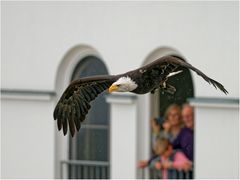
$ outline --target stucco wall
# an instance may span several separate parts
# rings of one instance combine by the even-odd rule
[[[4,77],[2,81],[2,87],[7,88],[42,89],[54,90],[55,78],[58,66],[65,53],[72,47],[79,44],[87,44],[92,46],[98,50],[103,57],[111,73],[121,73],[137,67],[141,65],[149,53],[160,46],[169,46],[177,49],[194,65],[202,70],[211,77],[216,79],[223,83],[230,92],[229,97],[238,97],[238,15],[237,2],[115,2],[3,2],[2,13],[2,42],[3,47],[2,52],[2,74]],[[194,74],[194,79],[196,94],[198,96],[223,96],[221,92],[216,91],[201,79]]]
[[[200,179],[210,178],[219,179],[226,178],[228,179],[239,178],[239,102],[235,100],[217,99],[200,99],[194,99],[190,101],[193,106],[195,106],[195,169],[195,178]]]
[[[54,121],[52,119],[52,112],[53,104],[51,101],[37,100],[25,100],[1,99],[2,110],[1,119],[2,119],[1,126],[1,168],[2,178],[54,178],[54,133],[53,129],[54,125]]]

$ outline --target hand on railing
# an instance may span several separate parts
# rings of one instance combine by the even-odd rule
[[[148,161],[144,160],[140,161],[139,161],[138,165],[139,166],[137,167],[142,169],[148,166]]]
[[[187,162],[189,163],[185,163],[183,166],[183,171],[187,172],[191,170],[192,170],[193,166],[192,162]]]
[[[162,168],[162,164],[160,162],[156,162],[155,164],[155,168],[158,170],[160,170]]]

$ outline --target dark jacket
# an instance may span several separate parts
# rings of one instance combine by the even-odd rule
[[[191,129],[187,128],[182,128],[180,132],[173,142],[172,142],[174,150],[175,149],[180,149],[186,156],[189,160],[193,161],[193,142],[194,144],[193,131]]]

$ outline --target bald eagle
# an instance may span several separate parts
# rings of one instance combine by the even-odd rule
[[[54,113],[54,120],[57,120],[57,124],[59,132],[63,128],[63,134],[67,135],[68,125],[72,136],[74,136],[75,132],[80,130],[81,124],[84,121],[89,109],[91,108],[90,102],[94,100],[98,95],[108,89],[109,93],[116,92],[130,92],[138,94],[152,93],[158,88],[162,91],[173,94],[176,90],[176,88],[168,83],[168,78],[176,75],[181,72],[183,68],[187,68],[194,71],[210,84],[212,84],[215,88],[219,88],[222,92],[226,94],[228,93],[224,86],[218,82],[212,79],[207,76],[202,72],[185,61],[179,57],[175,56],[165,56],[158,59],[153,62],[135,70],[123,74],[117,75],[111,75],[95,76],[84,78],[79,79],[72,82],[70,84],[67,88],[62,95],[55,108]]]

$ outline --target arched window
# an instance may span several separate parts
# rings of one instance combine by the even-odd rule
[[[138,149],[142,152],[138,153],[143,157],[147,157],[151,156],[152,157],[154,156],[153,147],[154,145],[153,140],[154,134],[150,126],[150,119],[154,117],[158,118],[158,116],[163,117],[166,110],[171,104],[176,104],[181,105],[187,102],[187,99],[194,96],[194,89],[193,82],[191,74],[189,70],[182,68],[183,72],[173,77],[169,78],[167,83],[174,86],[177,90],[174,95],[156,90],[154,94],[148,94],[144,96],[139,98],[139,109],[147,108],[141,104],[148,104],[149,106],[147,111],[145,111],[146,116],[141,112],[142,116],[139,117],[139,121],[143,124],[140,126],[139,124],[139,131],[138,136],[141,143],[138,144]],[[184,61],[184,57],[176,50],[170,47],[161,47],[156,49],[148,55],[143,65],[150,63],[159,58],[163,56],[170,55],[176,56],[182,58]],[[150,168],[142,171],[142,172],[138,171],[138,177],[142,178],[145,177],[141,174],[146,174],[146,177],[151,178],[158,178],[160,177],[157,171],[154,170],[154,168]],[[143,136],[143,132],[148,132]],[[146,135],[149,138],[145,138]],[[149,149],[143,149],[147,147]],[[141,157],[138,159],[141,160]]]
[[[75,138],[69,138],[69,160],[76,163],[69,164],[69,170],[68,174],[69,178],[79,179],[80,178],[109,178],[109,106],[105,100],[105,93],[102,93],[97,97],[95,101],[91,102],[91,108],[87,116]],[[103,75],[108,74],[107,69],[103,62],[98,58],[94,56],[87,56],[80,61],[75,68],[72,75],[72,81],[84,77],[98,75]]]

